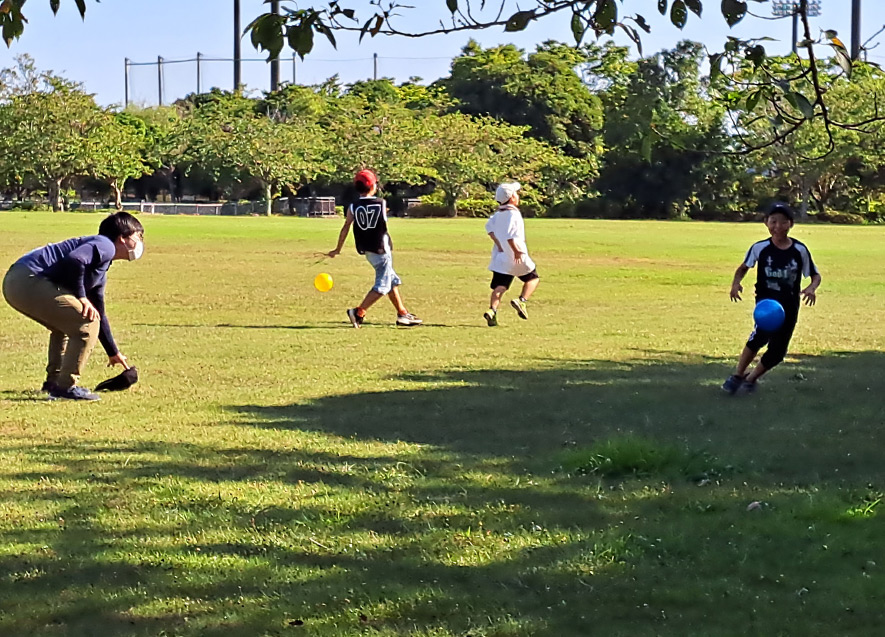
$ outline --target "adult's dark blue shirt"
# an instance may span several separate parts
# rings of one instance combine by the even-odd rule
[[[70,239],[35,249],[21,257],[15,264],[26,267],[35,274],[49,280],[78,298],[86,298],[95,306],[101,317],[99,340],[109,357],[120,353],[114,341],[105,310],[105,291],[108,270],[116,253],[116,248],[112,240],[102,235],[94,235]]]

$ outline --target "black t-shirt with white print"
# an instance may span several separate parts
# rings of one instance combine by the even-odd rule
[[[757,301],[769,298],[779,301],[785,309],[799,309],[802,278],[819,273],[808,249],[802,242],[792,239],[792,244],[789,248],[781,249],[775,246],[770,238],[755,243],[749,248],[743,264],[750,268],[758,264],[755,291]]]
[[[360,254],[370,253],[383,253],[389,251],[389,244],[387,222],[386,204],[383,199],[372,197],[362,197],[350,203],[348,210],[352,213],[354,218],[353,229],[356,248]]]

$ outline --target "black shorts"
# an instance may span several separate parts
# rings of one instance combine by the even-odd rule
[[[493,276],[490,286],[493,290],[499,287],[509,288],[513,281],[515,275],[510,275],[497,272],[493,272]],[[540,278],[536,269],[529,273],[518,277],[523,283]]]
[[[766,369],[771,369],[782,361],[786,354],[797,322],[799,308],[785,305],[786,314],[784,322],[776,331],[764,331],[755,326],[746,344],[751,351],[758,352],[762,347],[767,345],[767,349],[761,360]]]

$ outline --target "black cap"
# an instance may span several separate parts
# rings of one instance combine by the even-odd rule
[[[765,218],[767,218],[773,214],[781,214],[788,218],[791,222],[795,220],[795,214],[792,208],[786,202],[774,202],[767,207],[764,213]]]
[[[133,366],[114,377],[101,382],[95,388],[96,391],[119,391],[127,389],[138,382],[138,373],[136,367]]]

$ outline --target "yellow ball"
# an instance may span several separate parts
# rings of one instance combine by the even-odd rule
[[[314,281],[314,285],[317,290],[321,292],[326,292],[330,290],[333,286],[333,280],[331,276],[327,273],[320,273],[315,277]]]

